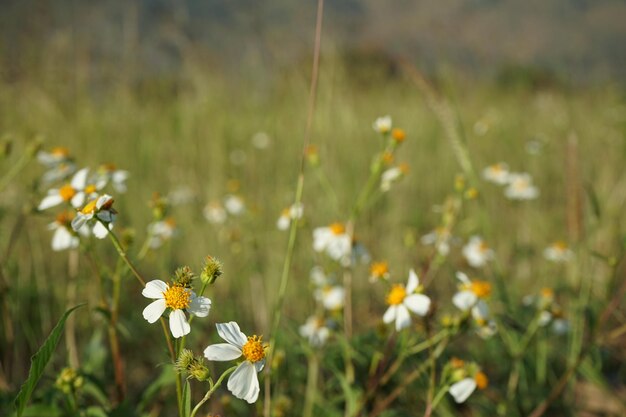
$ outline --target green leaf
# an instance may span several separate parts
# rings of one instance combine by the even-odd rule
[[[66,320],[73,311],[86,304],[81,304],[66,311],[43,344],[31,359],[31,365],[28,378],[22,386],[15,400],[15,404],[17,412],[17,417],[21,417],[28,402],[38,382],[41,377],[46,366],[52,356],[61,336]]]
[[[185,383],[183,390],[182,396],[183,410],[183,416],[185,417],[189,417],[191,414],[191,391],[190,384],[188,380],[186,380]]]

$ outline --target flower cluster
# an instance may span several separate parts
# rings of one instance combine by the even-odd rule
[[[529,200],[536,199],[539,195],[539,189],[533,184],[532,177],[527,173],[517,173],[509,171],[508,164],[501,162],[487,167],[483,170],[483,178],[487,181],[506,187],[504,193],[506,197],[512,200]]]

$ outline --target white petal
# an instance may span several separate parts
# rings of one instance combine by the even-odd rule
[[[478,301],[472,309],[471,314],[472,312],[472,317],[477,320],[486,320],[489,316],[489,308],[487,304],[483,301],[481,300],[482,301]]]
[[[244,400],[251,404],[257,400],[260,390],[256,370],[253,364],[247,361],[241,363],[229,378],[227,386],[234,396]]]
[[[466,378],[454,384],[449,388],[449,392],[453,397],[456,403],[462,403],[466,401],[476,388],[476,381],[472,378]]]
[[[53,207],[62,203],[63,199],[61,195],[57,193],[49,195],[43,198],[38,207],[38,210],[42,211],[43,210]]]
[[[98,222],[96,223],[95,223],[93,228],[92,231],[95,237],[99,239],[104,239],[107,235],[109,231],[102,223]],[[110,224],[109,227],[111,226]]]
[[[464,284],[469,285],[471,284],[471,282],[469,278],[465,273],[461,272],[457,272],[456,274],[456,278]]]
[[[189,308],[187,309],[189,313],[193,314],[199,317],[204,317],[208,316],[210,309],[211,305],[211,301],[209,298],[201,296],[198,297],[192,296],[192,299]]]
[[[413,294],[408,296],[404,298],[403,304],[410,310],[416,314],[420,316],[425,316],[428,312],[430,308],[431,301],[429,297],[425,295],[421,294]]]
[[[402,304],[397,306],[396,317],[396,330],[399,331],[409,326],[411,321],[408,309]]]
[[[469,291],[461,291],[456,293],[453,297],[452,301],[454,305],[458,308],[463,311],[467,311],[476,304],[478,298],[473,292]]]
[[[97,198],[96,204],[96,208],[99,210],[106,204],[113,200],[113,199],[114,198],[107,194],[105,194]]]
[[[71,205],[75,208],[79,208],[82,206],[85,201],[86,195],[83,191],[76,193],[72,199],[71,200]]]
[[[92,216],[81,214],[83,213],[78,213],[76,217],[72,220],[71,224],[72,230],[77,231],[81,229],[91,217]]]
[[[230,344],[226,343],[221,343],[219,344],[214,344],[207,347],[204,351],[204,355],[208,360],[215,361],[228,361],[233,360],[239,358],[242,354],[242,350]]]
[[[170,329],[174,338],[178,338],[190,333],[190,325],[188,324],[186,316],[182,310],[174,310],[170,313],[169,320]]]
[[[383,322],[388,324],[394,321],[396,317],[396,313],[397,307],[396,305],[391,305],[384,314],[383,317]]]
[[[153,302],[148,305],[143,311],[143,316],[149,323],[153,323],[157,321],[162,315],[166,308],[165,300],[161,299]]]
[[[85,188],[87,184],[87,177],[89,169],[90,168],[84,168],[80,170],[73,176],[71,183],[71,185],[74,189],[81,190]]]
[[[142,295],[147,298],[156,299],[164,299],[164,294],[169,288],[167,284],[161,280],[153,280],[146,283],[145,287],[142,291]]]
[[[419,280],[417,274],[412,268],[409,273],[409,275],[406,288],[406,293],[408,294],[412,294],[417,288],[419,284]]]
[[[73,235],[64,227],[58,227],[54,233],[51,245],[54,251],[61,251],[69,248],[73,248],[77,247],[79,242],[77,237]]]
[[[240,348],[247,342],[247,337],[241,332],[239,327],[236,322],[230,322],[228,323],[217,323],[216,325],[217,331],[220,337],[221,337],[229,343]]]

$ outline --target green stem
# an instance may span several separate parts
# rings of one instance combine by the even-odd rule
[[[236,365],[226,370],[219,378],[215,383],[211,383],[211,385],[209,390],[196,406],[195,406],[190,415],[190,417],[194,417],[199,410],[201,406],[209,400],[211,396],[215,391],[221,384],[224,378],[231,373],[236,369],[238,365]]]
[[[303,417],[311,417],[315,400],[317,393],[317,385],[319,373],[319,360],[316,352],[313,352],[309,358],[306,390],[305,401],[303,411]]]
[[[145,281],[132,263],[127,256],[125,251],[122,246],[115,234],[111,230],[107,233],[110,238],[119,255],[124,261],[138,281],[145,287],[146,283]],[[108,228],[106,223],[99,220],[106,228]]]

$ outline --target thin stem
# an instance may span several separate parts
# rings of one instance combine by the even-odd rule
[[[126,253],[118,239],[112,231],[110,231],[107,233],[115,247],[119,255],[124,261],[138,281],[145,287],[146,283],[145,281],[132,263],[127,256]],[[99,220],[100,222],[108,229],[107,224]]]
[[[313,352],[310,356],[308,365],[307,380],[305,400],[302,417],[311,417],[315,400],[317,393],[317,387],[319,372],[319,360],[317,354],[317,352]]]
[[[189,417],[194,417],[199,410],[201,406],[209,400],[211,396],[214,392],[221,384],[224,378],[231,373],[236,369],[238,365],[236,365],[226,370],[219,378],[215,383],[211,383],[210,389],[205,395],[201,401],[194,407]]]

